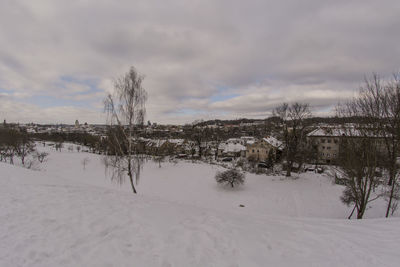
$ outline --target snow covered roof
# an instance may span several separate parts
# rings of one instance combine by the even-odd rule
[[[255,140],[255,137],[249,136],[244,136],[240,137],[240,139],[248,141],[249,140]]]
[[[239,152],[247,149],[246,148],[246,147],[240,144],[228,143],[222,143],[221,145],[220,143],[219,149],[223,150],[225,152]]]
[[[311,137],[324,136],[336,137],[341,136],[345,133],[344,132],[342,129],[334,128],[325,128],[319,127],[308,134],[307,136]]]
[[[263,142],[264,141],[273,146],[277,148],[281,147],[283,144],[283,143],[274,137],[270,136],[269,136],[265,138],[263,138]]]
[[[240,143],[241,141],[241,139],[239,138],[228,138],[230,139],[226,140],[226,142],[231,143]]]
[[[255,143],[256,142],[255,138],[254,140],[247,140],[246,143],[247,145],[251,145]]]
[[[157,139],[155,140],[150,140],[149,143],[150,144],[156,147],[160,147],[164,144],[166,140],[161,140]]]
[[[178,145],[182,145],[184,143],[184,139],[168,139],[167,141],[170,143]]]
[[[329,127],[320,127],[314,130],[307,135],[309,137],[339,137],[343,136],[354,137],[360,137],[364,136],[371,137],[383,137],[383,135],[379,134],[377,134],[372,130],[368,128],[360,128],[358,129],[350,126],[350,127],[339,128]],[[387,136],[391,134],[386,134],[386,136]]]

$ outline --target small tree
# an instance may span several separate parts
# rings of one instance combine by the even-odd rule
[[[166,157],[165,154],[161,153],[159,154],[158,154],[153,157],[154,161],[158,162],[159,169],[160,168],[163,166],[161,164],[164,162]]]
[[[27,156],[35,151],[35,146],[34,142],[30,139],[27,133],[19,133],[18,136],[17,141],[14,148],[17,156],[18,156],[21,158],[21,162],[24,167],[25,165],[25,159]]]
[[[45,152],[37,152],[34,157],[41,163],[45,162],[47,157],[49,154]]]
[[[217,172],[215,178],[218,184],[229,185],[232,187],[244,184],[245,179],[245,175],[237,170],[235,169],[231,169],[221,172]]]
[[[82,165],[84,170],[86,169],[86,165],[89,163],[90,159],[87,157],[85,157],[81,162]]]
[[[56,151],[62,152],[61,151],[63,147],[63,142],[62,141],[58,141],[55,145],[55,147]]]

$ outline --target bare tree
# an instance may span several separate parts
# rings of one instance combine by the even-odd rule
[[[199,158],[201,159],[204,153],[205,148],[204,146],[207,139],[207,129],[199,126],[193,126],[192,135],[191,137],[192,139],[195,143],[197,145],[198,153]]]
[[[225,135],[223,131],[219,128],[215,128],[210,131],[210,137],[211,137],[213,141],[214,153],[214,159],[217,160],[218,158],[218,151],[221,144],[225,139]]]
[[[378,139],[362,133],[357,129],[350,129],[341,140],[338,162],[343,171],[345,188],[341,198],[342,202],[348,205],[354,205],[353,211],[357,210],[357,219],[362,219],[369,203],[379,197],[379,195],[375,195],[371,197],[372,193],[379,183],[379,179],[376,174],[376,170],[380,166],[379,159],[383,156],[380,152],[380,145]],[[349,133],[353,130],[353,134]],[[352,214],[351,213],[349,217],[350,219]],[[354,135],[355,132],[357,136]]]
[[[18,136],[17,141],[14,148],[17,156],[19,156],[21,160],[22,165],[25,166],[25,159],[27,156],[35,151],[35,145],[33,141],[31,140],[27,134],[28,133],[19,133]]]
[[[63,147],[63,141],[57,141],[55,145],[56,152],[58,150],[60,153]]]
[[[36,152],[35,156],[34,157],[41,163],[45,162],[47,157],[50,154],[46,152]]]
[[[141,161],[139,160],[134,145],[135,138],[134,133],[134,128],[143,124],[145,113],[145,103],[147,99],[147,94],[145,90],[142,86],[143,76],[138,74],[135,68],[131,67],[129,71],[114,81],[114,94],[109,94],[104,101],[105,110],[107,114],[107,123],[110,127],[108,136],[109,146],[112,153],[108,155],[107,163],[106,167],[112,167],[112,179],[117,179],[119,183],[123,182],[125,175],[129,177],[133,193],[137,193],[134,180],[138,181],[140,165]]]
[[[14,164],[15,148],[18,144],[18,138],[19,134],[17,131],[10,129],[0,129],[0,160],[5,162],[9,161],[10,164]]]
[[[32,161],[27,162],[26,160],[29,155],[37,151],[35,149],[35,144],[26,132],[9,129],[5,129],[0,131],[0,160],[7,162],[7,158],[10,164],[14,164],[14,156],[19,157],[23,166],[29,168],[32,166]]]
[[[382,80],[377,74],[373,74],[371,78],[365,78],[365,83],[360,89],[358,96],[352,100],[353,107],[350,115],[357,117],[371,128],[373,128],[383,142],[383,146],[385,150],[385,154],[383,167],[387,170],[388,178],[387,194],[388,203],[386,211],[386,217],[388,217],[392,208],[392,204],[400,197],[397,195],[399,184],[399,166],[396,159],[399,157],[400,137],[400,74],[395,74],[390,81]]]
[[[163,163],[166,157],[164,154],[160,153],[161,154],[158,154],[153,157],[154,161],[158,162],[158,165],[160,169],[162,166],[161,164]]]
[[[370,93],[374,94],[373,90],[367,93],[362,87],[359,95],[346,103],[337,106],[337,116],[342,119],[341,137],[340,142],[338,164],[344,170],[345,187],[341,200],[348,205],[354,204],[354,210],[357,210],[357,218],[361,219],[366,211],[368,203],[380,197],[380,194],[375,194],[372,198],[371,196],[375,189],[379,185],[380,176],[376,171],[387,166],[389,161],[387,159],[388,152],[384,143],[386,133],[380,126],[377,118],[379,111],[382,107],[380,103],[381,100],[379,94],[375,96],[369,95]],[[376,85],[375,89],[380,87]]]
[[[301,156],[300,152],[302,147],[305,147],[306,142],[305,137],[306,139],[305,131],[307,126],[305,122],[306,119],[311,117],[311,113],[309,105],[297,102],[292,104],[284,103],[280,106],[274,109],[273,114],[279,118],[283,128],[283,137],[284,141],[286,158],[286,176],[291,176],[291,170],[295,161]]]
[[[222,184],[228,185],[232,187],[243,184],[245,180],[245,175],[239,171],[235,169],[231,169],[223,172],[217,172],[215,178],[217,182],[217,183]]]

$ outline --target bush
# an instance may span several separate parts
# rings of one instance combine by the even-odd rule
[[[226,185],[230,185],[233,189],[233,187],[239,185],[244,184],[245,176],[244,174],[235,169],[231,169],[223,172],[217,172],[216,176],[215,177],[216,181],[220,184]]]

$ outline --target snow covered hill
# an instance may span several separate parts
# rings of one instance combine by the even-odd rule
[[[216,186],[213,177],[217,168],[202,164],[180,163],[179,167],[169,163],[160,168],[154,163],[146,163],[139,186],[139,195],[134,196],[127,185],[120,187],[112,184],[106,179],[97,156],[85,153],[53,152],[42,171],[32,171],[0,162],[0,266],[397,266],[400,259],[400,219],[367,219],[362,221],[339,219],[346,217],[348,209],[337,200],[342,188],[332,185],[321,176],[312,175],[289,181],[274,177],[248,175],[246,187],[236,191],[226,191]],[[90,157],[90,162],[84,171],[80,163],[83,157]],[[245,204],[243,209],[238,204]]]

